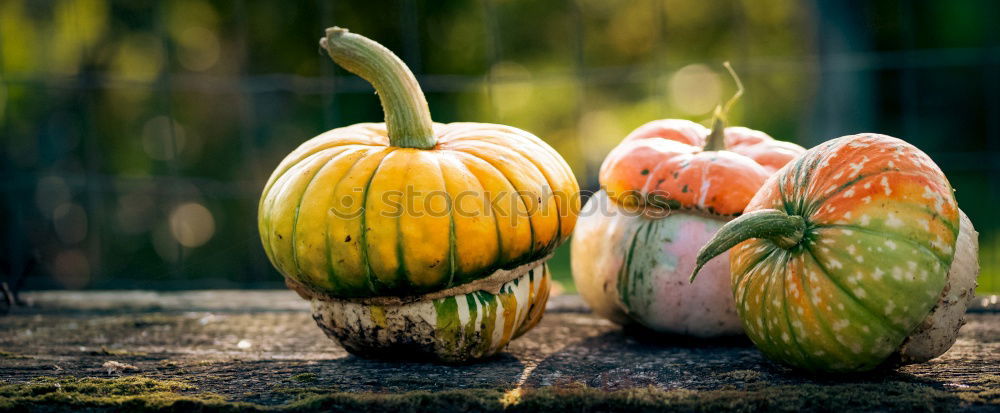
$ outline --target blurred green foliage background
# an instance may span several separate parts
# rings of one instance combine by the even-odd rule
[[[369,85],[336,67],[316,46],[325,27],[339,25],[377,40],[402,57],[420,78],[436,122],[475,121],[510,124],[533,132],[554,146],[570,162],[583,188],[596,189],[596,173],[605,154],[632,129],[651,119],[677,117],[707,122],[712,108],[734,90],[720,63],[730,60],[748,89],[730,120],[808,147],[838,136],[867,130],[904,138],[928,152],[949,175],[960,203],[981,232],[982,291],[1000,291],[1000,224],[993,210],[1000,198],[1000,37],[994,27],[1000,16],[1000,3],[987,0],[932,1],[642,0],[318,1],[314,2],[167,0],[0,0],[0,113],[3,249],[1,269],[9,282],[27,288],[158,288],[280,287],[280,278],[264,257],[256,232],[256,202],[264,181],[280,160],[301,142],[333,127],[381,119],[381,111]],[[552,261],[556,277],[572,290],[566,247]]]

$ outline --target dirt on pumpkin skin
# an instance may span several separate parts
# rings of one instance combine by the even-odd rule
[[[576,297],[557,297],[542,323],[498,356],[483,362],[458,366],[369,360],[351,356],[323,336],[310,318],[307,305],[285,291],[247,299],[237,292],[216,292],[196,300],[181,293],[154,304],[143,301],[125,311],[108,308],[86,308],[93,299],[68,300],[56,296],[62,304],[43,303],[0,319],[0,410],[58,410],[299,411],[320,408],[349,411],[420,411],[661,410],[666,408],[685,411],[728,410],[920,410],[971,411],[1000,409],[1000,313],[973,313],[953,350],[930,363],[851,376],[818,376],[799,373],[766,361],[744,338],[698,342],[622,329],[584,312]],[[133,366],[138,370],[113,371],[109,360]]]

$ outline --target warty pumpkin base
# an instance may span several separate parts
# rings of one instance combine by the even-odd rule
[[[479,290],[446,297],[393,305],[366,304],[338,299],[312,298],[311,303],[314,320],[328,337],[336,341],[353,354],[371,358],[419,360],[434,360],[452,363],[468,361],[490,356],[502,350],[508,342],[533,328],[542,319],[550,288],[550,277],[546,263],[525,271],[521,277],[502,284],[495,293]]]

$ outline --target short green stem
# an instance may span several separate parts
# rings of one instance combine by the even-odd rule
[[[425,149],[433,148],[436,143],[433,128],[433,124],[425,97],[414,76],[407,67],[397,56],[377,42],[339,27],[333,27],[326,30],[326,36],[320,40],[320,46],[325,49],[336,63],[345,69],[361,77],[373,85],[382,105],[391,146]]]
[[[726,149],[725,136],[726,119],[730,110],[743,94],[744,90],[742,83],[740,79],[728,61],[723,64],[734,80],[737,86],[737,90],[724,106],[717,106],[714,111],[713,116],[713,122],[711,132],[707,138],[703,151],[717,151]]]
[[[752,238],[767,239],[782,249],[790,249],[798,245],[804,236],[806,227],[804,219],[797,215],[789,215],[782,211],[771,209],[752,211],[729,222],[720,228],[709,242],[700,250],[696,260],[696,266],[690,278],[692,283],[697,274],[704,265],[715,257],[724,253],[738,244]]]
[[[726,149],[724,133],[725,129],[725,116],[722,112],[721,106],[717,106],[713,116],[713,122],[711,132],[707,138],[703,151],[718,151]]]

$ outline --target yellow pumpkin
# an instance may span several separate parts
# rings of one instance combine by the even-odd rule
[[[397,304],[459,295],[486,289],[498,294],[501,286],[536,268],[572,233],[579,208],[579,187],[568,165],[551,147],[532,134],[510,126],[480,123],[434,123],[416,79],[401,60],[376,42],[341,28],[330,28],[321,42],[336,63],[373,84],[385,113],[385,123],[364,123],[330,130],[302,144],[284,159],[268,180],[259,203],[259,232],[267,255],[292,288],[308,298],[349,299],[364,303]]]

